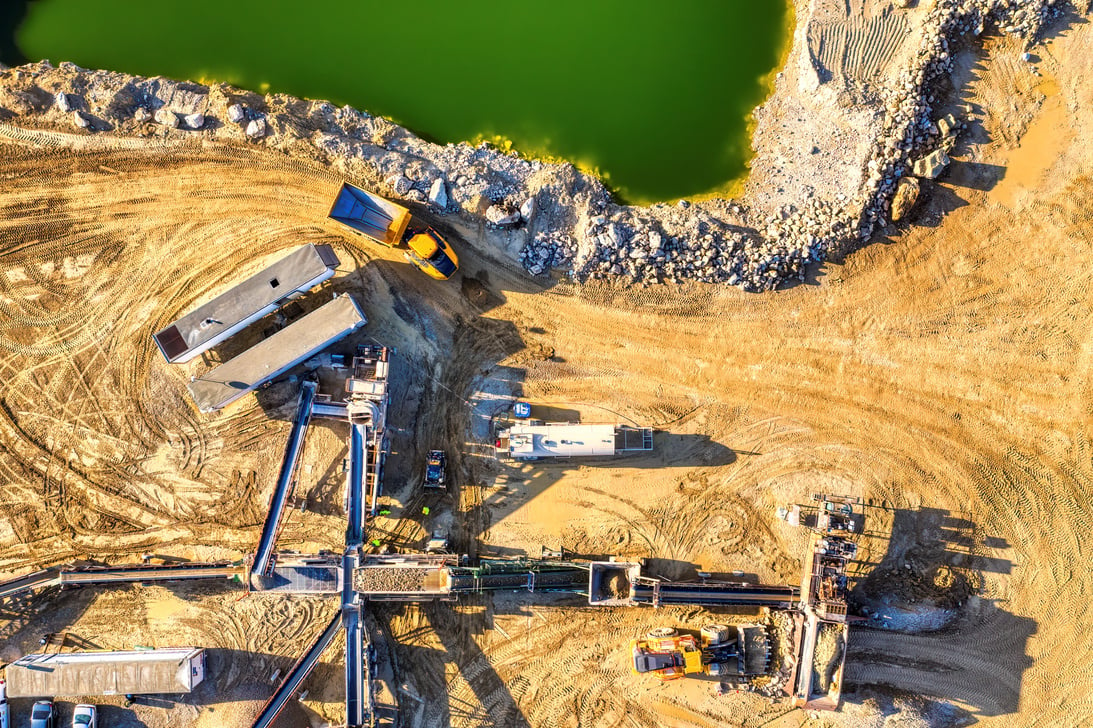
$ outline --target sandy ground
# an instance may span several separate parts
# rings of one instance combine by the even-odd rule
[[[398,349],[386,519],[375,526],[387,543],[413,548],[437,525],[450,524],[459,551],[508,554],[562,546],[584,553],[648,557],[670,577],[700,568],[797,583],[803,539],[774,518],[774,509],[821,491],[861,496],[868,505],[859,598],[890,624],[942,609],[944,630],[911,634],[859,627],[851,635],[843,713],[812,717],[752,695],[714,696],[711,682],[660,683],[629,674],[627,642],[653,625],[699,626],[702,610],[599,611],[548,598],[533,606],[515,598],[378,610],[395,639],[409,725],[711,726],[716,725],[1080,725],[1092,722],[1089,545],[1093,475],[1093,338],[1089,282],[1093,156],[1077,141],[1090,135],[1093,30],[1075,23],[1053,39],[1030,67],[1011,42],[992,42],[988,59],[960,57],[960,102],[973,104],[975,124],[963,137],[951,169],[913,213],[912,223],[839,262],[824,265],[804,284],[759,297],[713,286],[633,289],[534,283],[514,267],[461,246],[462,274],[447,285],[428,281],[391,251],[345,236],[324,216],[340,176],[274,152],[234,145],[103,139],[90,148],[76,137],[2,129],[0,215],[0,569],[10,574],[81,558],[132,561],[145,551],[196,558],[238,558],[254,546],[289,424],[291,385],[279,385],[216,417],[197,416],[186,397],[185,378],[208,364],[168,367],[155,352],[149,333],[285,250],[305,242],[334,244],[344,267],[327,290],[354,292],[371,321],[357,341],[375,340]],[[97,589],[46,595],[5,608],[0,624],[4,661],[35,649],[41,633],[65,629],[95,647],[197,643],[214,648],[211,683],[188,698],[110,707],[111,725],[243,725],[269,691],[272,671],[287,668],[336,607],[332,601],[245,596],[237,587],[202,587]],[[489,457],[488,423],[515,395],[583,421],[631,421],[658,428],[653,455],[616,461],[507,466]],[[345,432],[323,424],[310,434],[298,492],[308,509],[290,513],[280,544],[300,550],[337,547],[342,541],[341,490]],[[342,657],[335,645],[306,685],[310,696],[280,723],[339,721]],[[425,450],[447,447],[455,481],[450,496],[425,498],[414,487]],[[449,227],[436,220],[458,242],[496,234],[483,228]]]

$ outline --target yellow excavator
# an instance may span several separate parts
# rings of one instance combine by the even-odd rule
[[[411,214],[408,209],[379,196],[344,182],[335,200],[328,217],[342,223],[354,231],[389,247],[406,246],[404,255],[409,262],[431,277],[440,280],[448,280],[458,270],[458,257],[441,234],[431,227],[410,227]]]

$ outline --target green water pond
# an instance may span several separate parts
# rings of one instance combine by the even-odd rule
[[[527,155],[563,158],[600,173],[621,199],[633,202],[663,201],[716,191],[745,174],[750,148],[748,118],[769,91],[768,79],[782,59],[791,17],[788,0],[555,0],[543,3],[465,0],[461,2],[345,0],[238,2],[187,0],[166,3],[131,0],[35,0],[13,31],[16,48],[28,59],[62,61],[142,75],[229,82],[237,86],[329,100],[388,117],[430,140],[441,142],[503,138]]]

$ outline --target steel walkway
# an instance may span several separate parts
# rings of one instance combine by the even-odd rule
[[[252,569],[256,574],[265,575],[270,571],[276,538],[284,508],[292,488],[293,480],[309,423],[317,386],[315,382],[305,381],[302,385],[297,409],[274,492],[271,496],[266,519],[258,546],[255,553]]]

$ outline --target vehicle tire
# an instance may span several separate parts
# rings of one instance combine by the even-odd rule
[[[730,637],[730,627],[724,624],[714,623],[702,627],[701,632],[702,637],[711,645],[719,644],[728,641]]]
[[[663,639],[677,636],[678,632],[675,628],[667,627],[658,627],[649,631],[647,635],[649,639]]]

